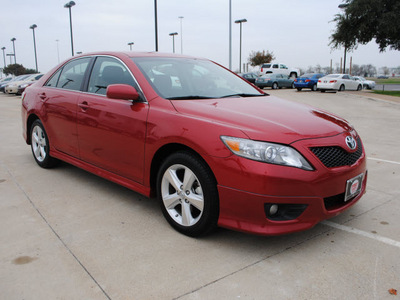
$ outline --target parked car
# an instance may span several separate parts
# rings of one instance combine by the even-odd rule
[[[326,74],[318,73],[307,73],[296,79],[294,81],[294,87],[299,91],[300,91],[304,88],[309,88],[313,91],[317,91],[317,87],[318,79],[324,76]]]
[[[358,90],[356,91],[362,90],[362,82],[359,80],[347,74],[330,74],[319,79],[317,84],[317,88],[322,92],[324,92],[327,90],[335,90],[339,91],[350,90]]]
[[[353,127],[343,119],[321,110],[298,103],[270,96],[221,66],[206,59],[158,53],[138,53],[98,52],[73,57],[62,63],[25,90],[22,99],[22,122],[24,139],[31,147],[33,158],[40,167],[47,168],[53,167],[61,160],[127,187],[146,196],[157,195],[162,212],[170,225],[178,231],[189,236],[197,236],[209,233],[218,226],[263,235],[274,235],[294,232],[311,228],[320,221],[337,215],[355,204],[365,192],[367,175],[365,151],[360,137]]]
[[[239,73],[238,75],[241,77],[254,84],[256,79],[259,77],[257,74],[251,72],[249,73]]]
[[[361,81],[363,86],[363,88],[368,89],[374,89],[376,84],[375,81],[365,79],[364,77],[359,76],[355,76],[353,77]]]
[[[380,75],[376,78],[381,79],[388,79],[389,77],[385,75]]]
[[[263,74],[267,74],[271,73],[276,74],[282,74],[288,76],[292,78],[296,78],[300,76],[300,72],[299,69],[290,68],[285,65],[286,64],[278,63],[266,63],[261,65],[260,72],[261,76]]]
[[[40,79],[44,74],[34,74],[34,75],[30,77],[26,80],[21,82],[18,86],[17,90],[16,95],[21,95],[27,87],[31,85],[36,81]]]
[[[14,78],[12,77],[6,77],[1,79],[0,80],[0,84],[6,83],[12,80]]]
[[[5,90],[6,86],[12,83],[23,79],[28,77],[30,75],[28,75],[24,74],[26,75],[21,75],[14,78],[6,82],[1,83],[0,86],[0,91],[4,93],[5,93]]]
[[[28,84],[37,80],[43,76],[43,74],[29,74],[24,77],[23,77],[18,80],[13,81],[6,85],[5,89],[5,93],[10,94],[18,94],[18,90],[20,85],[24,84]]]
[[[263,88],[267,87],[271,87],[272,89],[276,89],[284,87],[290,88],[294,88],[294,80],[285,75],[281,74],[268,74],[264,75],[261,75],[263,76],[257,78],[255,82],[255,85],[262,89]]]

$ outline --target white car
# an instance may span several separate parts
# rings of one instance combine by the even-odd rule
[[[358,90],[356,91],[362,90],[362,86],[363,86],[361,81],[347,74],[330,74],[319,79],[317,85],[317,89],[318,89],[322,92],[324,92],[328,90],[335,90],[339,91],[350,90]]]
[[[293,69],[288,67],[284,64],[280,63],[265,63],[261,65],[260,74],[261,75],[272,73],[275,74],[282,74],[288,76],[292,78],[296,78],[300,76],[300,72],[299,69]]]
[[[27,75],[21,75],[21,78],[16,78],[18,79],[9,83],[5,88],[5,93],[10,94],[18,94],[18,89],[21,84],[23,84],[32,82],[32,83],[37,80],[44,75],[42,74],[29,74]]]
[[[362,83],[363,84],[363,88],[370,89],[374,89],[376,84],[375,81],[365,79],[364,77],[359,76],[355,76],[353,77],[359,79]]]

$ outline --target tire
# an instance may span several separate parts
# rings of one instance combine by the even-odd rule
[[[301,91],[303,89],[301,88],[297,88],[297,91]]]
[[[323,93],[325,93],[327,91],[325,90],[319,90]]]
[[[278,87],[279,87],[277,82],[274,82],[272,85],[272,89],[278,89]]]
[[[292,83],[290,88],[293,89],[295,88],[294,83]]]
[[[33,156],[36,162],[40,167],[45,168],[51,168],[55,166],[58,162],[58,160],[54,158],[49,155],[49,151],[50,147],[49,140],[43,125],[40,120],[35,120],[32,125],[30,130],[31,148]]]
[[[211,233],[216,228],[219,215],[219,200],[216,180],[208,166],[199,158],[189,152],[181,151],[173,154],[166,158],[159,170],[157,178],[157,195],[162,212],[164,216],[172,227],[179,232],[188,236],[195,237]]]
[[[314,84],[311,88],[312,91],[317,91],[317,84]]]
[[[361,91],[362,90],[362,86],[360,84],[357,88],[357,91]]]
[[[345,90],[345,86],[342,84],[339,89],[338,91],[344,91]]]

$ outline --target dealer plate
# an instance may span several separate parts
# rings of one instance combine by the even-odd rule
[[[361,192],[362,185],[364,174],[361,174],[351,179],[347,180],[346,187],[345,197],[344,201],[346,202],[352,198],[353,198]]]

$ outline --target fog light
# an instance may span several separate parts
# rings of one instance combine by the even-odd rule
[[[271,204],[269,211],[269,215],[271,216],[277,213],[278,211],[278,205],[274,204],[272,206]]]

